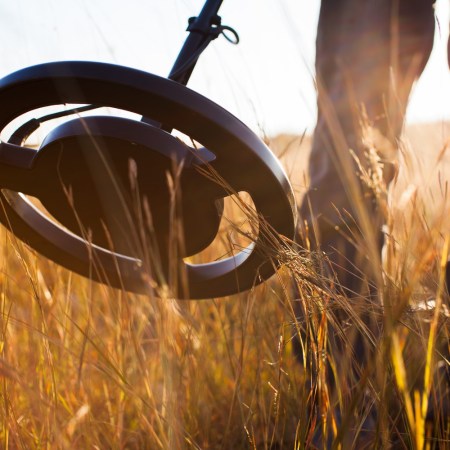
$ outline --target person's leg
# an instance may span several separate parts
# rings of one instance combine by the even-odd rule
[[[384,180],[389,184],[393,175],[395,152],[403,124],[407,102],[413,83],[420,75],[431,52],[434,33],[434,13],[433,0],[322,0],[317,37],[316,71],[318,94],[318,120],[314,135],[309,167],[310,185],[299,211],[300,215],[299,244],[326,253],[322,268],[325,275],[334,274],[338,284],[329,286],[350,298],[363,309],[368,304],[362,299],[370,294],[367,283],[375,286],[381,281],[371,269],[371,256],[381,253],[381,228],[383,217],[369,191],[357,176],[357,166],[349,149],[360,159],[362,165],[366,166],[365,155],[366,147],[363,140],[362,118],[384,138],[385,148],[393,153],[379,155],[385,163]],[[335,375],[348,378],[339,382],[349,386],[349,391],[358,382],[359,370],[347,370],[355,362],[362,365],[373,356],[373,344],[366,343],[366,337],[347,310],[338,310],[333,312],[338,329],[328,325],[328,340],[337,353],[342,352],[343,358],[334,360],[340,364]],[[363,312],[356,314],[368,329],[372,328],[370,315]],[[355,356],[349,357],[348,341],[352,345]],[[306,312],[299,306],[299,316]],[[328,383],[333,384],[332,376]]]
[[[366,161],[361,125],[362,113],[366,114],[365,120],[391,144],[384,147],[394,149],[402,127],[408,98],[414,81],[419,77],[431,52],[434,32],[433,0],[322,0],[317,37],[316,72],[318,91],[318,120],[314,135],[309,167],[310,185],[300,209],[300,243],[303,239],[304,227],[307,223],[311,246],[325,252],[331,264],[331,271],[336,273],[338,281],[350,296],[360,294],[362,277],[371,278],[366,237],[360,240],[356,230],[367,233],[367,215],[370,224],[381,226],[382,218],[367,189],[359,182],[354,161],[348,149],[352,149],[364,166]],[[391,181],[393,174],[392,161],[385,161],[385,182]],[[318,233],[317,240],[312,230],[315,223]],[[347,235],[352,234],[354,239],[350,242]],[[394,156],[381,154],[382,159]]]

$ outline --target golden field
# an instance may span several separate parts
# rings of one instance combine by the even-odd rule
[[[442,372],[448,353],[447,296],[443,285],[442,270],[450,224],[447,199],[450,154],[445,142],[450,135],[450,126],[440,124],[410,126],[400,147],[400,166],[386,208],[386,219],[390,226],[389,242],[385,250],[383,284],[379,286],[384,305],[378,309],[361,301],[357,304],[324,288],[327,280],[315,280],[313,256],[291,244],[279,258],[286,262],[275,277],[252,291],[221,299],[183,302],[167,297],[140,296],[102,286],[75,275],[34,254],[2,228],[1,234],[0,285],[0,448],[79,449],[219,449],[384,448],[450,448]],[[268,143],[286,166],[299,200],[306,187],[305,169],[310,143],[310,137],[280,136]],[[352,339],[356,331],[366,336],[374,357],[365,362],[357,360]],[[366,329],[363,318],[368,312],[379,333]],[[299,297],[294,298],[290,285],[293,278],[298,283]],[[436,414],[431,422],[426,417],[431,408]],[[329,371],[336,376],[332,387],[329,380]],[[301,346],[293,345],[300,335]]]

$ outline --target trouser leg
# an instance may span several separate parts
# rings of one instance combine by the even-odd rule
[[[361,277],[371,277],[365,238],[358,240],[358,234],[353,235],[353,243],[348,238],[348,227],[365,233],[361,204],[369,218],[369,224],[376,224],[375,228],[381,226],[382,220],[381,214],[367,189],[355,176],[356,166],[348,149],[352,149],[363,165],[365,165],[365,146],[362,141],[361,115],[363,111],[369,124],[388,140],[394,150],[402,127],[408,98],[414,81],[419,77],[431,52],[434,32],[433,0],[322,0],[318,29],[316,63],[318,95],[318,120],[314,135],[309,167],[310,187],[300,208],[301,225],[308,225],[311,248],[323,250],[331,263],[328,269],[335,273],[340,284],[351,295],[360,293]],[[393,173],[392,165],[386,159],[384,175],[386,183],[391,180]],[[301,243],[305,229],[301,226],[300,237]],[[349,179],[348,164],[353,181]],[[381,247],[382,240],[378,239],[377,246]],[[318,234],[314,236],[313,223]]]
[[[361,116],[363,111],[368,123],[384,137],[388,149],[395,149],[403,124],[407,102],[413,83],[420,75],[431,52],[434,32],[433,0],[322,0],[318,27],[316,65],[318,96],[318,120],[314,135],[309,167],[310,185],[300,209],[299,243],[319,251],[327,255],[322,268],[326,274],[335,274],[341,291],[356,300],[361,294],[367,295],[365,280],[374,284],[378,282],[371,271],[366,239],[367,221],[372,227],[375,252],[380,254],[382,244],[381,233],[382,215],[371,194],[355,175],[357,167],[349,152],[350,148],[365,166],[365,149],[362,137]],[[358,371],[346,370],[356,360],[357,364],[363,364],[373,356],[373,343],[369,343],[347,310],[333,310],[339,330],[328,327],[329,341],[337,353],[333,356],[341,366],[337,369],[343,377],[349,377],[348,386],[357,382]],[[382,154],[385,164],[384,178],[387,185],[393,177],[392,155]],[[375,328],[370,316],[363,311],[358,316],[370,330]],[[347,341],[351,341],[355,356],[348,357]],[[353,302],[355,307],[362,302],[358,300]],[[299,315],[304,318],[304,312],[299,309]],[[348,333],[341,333],[346,325]]]

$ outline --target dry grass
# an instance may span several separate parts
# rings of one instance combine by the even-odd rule
[[[270,281],[247,292],[229,298],[183,303],[167,297],[151,298],[110,289],[74,275],[29,251],[2,229],[0,284],[0,448],[52,448],[271,449],[310,448],[314,445],[338,448],[371,448],[433,448],[438,440],[444,449],[449,438],[447,424],[437,427],[444,409],[436,368],[447,365],[447,297],[443,291],[441,259],[447,253],[444,243],[450,227],[446,211],[447,182],[443,171],[448,165],[443,142],[430,146],[431,136],[446,134],[434,128],[426,132],[426,146],[415,153],[403,150],[404,167],[396,181],[392,203],[386,211],[391,228],[385,254],[385,280],[381,290],[384,308],[362,300],[356,302],[335,294],[329,281],[318,273],[317,258],[293,246],[279,254],[285,265]],[[284,137],[273,144],[285,162],[300,197],[306,185],[303,170],[308,151],[308,137],[301,141]],[[371,358],[358,359],[357,336],[362,335]],[[298,282],[298,298],[294,299],[289,285],[292,277]],[[432,407],[436,417],[433,423],[424,420]],[[427,173],[418,155],[427,155]]]

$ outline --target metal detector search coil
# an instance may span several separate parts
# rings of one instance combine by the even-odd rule
[[[177,297],[197,299],[224,296],[248,289],[272,275],[278,263],[265,252],[268,241],[262,230],[292,238],[294,234],[296,208],[292,188],[278,160],[258,137],[238,119],[216,104],[178,82],[134,69],[105,63],[76,61],[49,63],[23,69],[0,80],[0,130],[25,113],[47,106],[80,105],[66,114],[77,112],[78,117],[69,119],[51,130],[37,149],[27,147],[24,141],[43,119],[65,116],[65,112],[26,122],[5,142],[0,143],[0,221],[18,237],[40,253],[72,271],[119,288],[142,293],[148,292],[150,280],[170,280],[173,199],[166,175],[176,167],[180,168],[179,180],[181,221],[185,244],[177,250],[176,268],[186,281],[173,277],[171,288]],[[251,246],[234,256],[204,264],[187,264],[184,259],[205,249],[216,237],[221,218],[223,198],[243,190],[250,195],[256,208],[256,217],[261,219],[260,233]],[[192,31],[185,45],[193,49],[178,60],[172,72],[186,83],[198,58],[199,48],[203,51],[208,34],[201,34],[191,20]],[[142,213],[132,207],[137,196],[146,200],[153,227],[152,234],[143,238],[136,226],[142,220]],[[101,115],[82,116],[81,112],[100,107],[110,107],[140,115],[141,120]],[[181,142],[170,133],[175,129],[204,146],[198,150]],[[215,17],[220,3],[207,0],[203,12]],[[26,196],[37,197],[50,214],[44,214]],[[136,179],[130,183],[130,169],[135,173]],[[159,257],[156,265],[152,251]],[[192,47],[192,39],[199,41]]]

